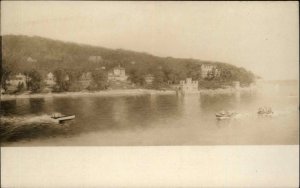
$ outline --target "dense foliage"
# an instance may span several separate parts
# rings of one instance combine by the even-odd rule
[[[137,85],[142,86],[145,84],[143,77],[147,74],[151,74],[155,76],[153,87],[158,88],[163,87],[167,84],[178,84],[180,80],[190,77],[206,83],[202,87],[206,85],[214,85],[218,88],[222,84],[229,85],[234,81],[240,81],[242,85],[248,85],[254,81],[254,75],[243,68],[239,68],[229,64],[214,62],[209,62],[193,59],[187,59],[173,58],[169,57],[165,58],[155,56],[145,53],[136,52],[119,49],[115,50],[99,47],[78,44],[37,37],[7,35],[2,37],[2,57],[1,80],[2,85],[6,84],[2,80],[6,80],[8,75],[20,72],[26,72],[34,70],[38,70],[39,74],[43,77],[49,72],[53,72],[57,78],[58,83],[55,89],[57,91],[61,91],[76,90],[76,86],[75,82],[83,72],[92,71],[95,82],[91,89],[103,89],[107,88],[106,81],[107,77],[105,77],[106,73],[114,67],[120,65],[125,68],[130,80]],[[202,63],[213,64],[217,66],[221,71],[220,77],[211,77],[205,80],[201,79],[200,67]],[[35,78],[31,86],[37,92],[40,87],[40,78],[35,73],[31,73]],[[90,56],[101,56],[101,60],[96,62],[88,60]],[[104,66],[106,71],[94,72]],[[65,75],[69,75],[69,80],[65,80]]]
[[[25,76],[26,74],[28,78],[31,78],[27,81],[28,89],[35,93],[40,92],[43,86],[43,80],[41,74],[39,74],[39,72],[35,70],[30,70],[32,71],[25,72]]]

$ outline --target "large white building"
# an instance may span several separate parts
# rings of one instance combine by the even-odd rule
[[[179,86],[179,90],[186,93],[198,92],[198,81],[193,81],[192,78],[188,78],[185,80],[181,80]]]
[[[208,64],[202,64],[201,67],[201,78],[203,79],[207,78],[216,77],[220,76],[220,72],[221,73],[219,69],[217,69],[217,66]]]
[[[126,75],[125,68],[124,68],[119,65],[119,66],[114,68],[113,70],[108,73],[108,81],[123,81],[121,82],[127,81],[128,76]]]

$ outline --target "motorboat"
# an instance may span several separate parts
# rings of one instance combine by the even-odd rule
[[[264,107],[260,107],[258,110],[257,114],[263,116],[272,116],[273,114],[273,112],[271,108]]]
[[[220,120],[225,119],[229,119],[233,117],[237,114],[236,112],[222,111],[220,112],[219,112],[215,114],[217,119]]]
[[[75,118],[75,115],[64,115],[60,113],[55,113],[51,115],[51,118],[57,122],[57,123],[61,123],[65,121],[71,120]]]

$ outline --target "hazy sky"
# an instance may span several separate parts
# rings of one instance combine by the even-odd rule
[[[98,2],[94,1],[86,2],[67,1],[63,2],[57,1],[52,2],[48,1],[27,2],[17,1],[1,1],[1,34],[11,34],[36,35],[56,39],[95,45],[111,48],[120,48],[145,52],[160,56],[167,56],[227,62],[235,65],[244,67],[267,79],[298,79],[299,61],[299,49],[298,2]]]

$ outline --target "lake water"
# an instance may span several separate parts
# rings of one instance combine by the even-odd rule
[[[1,140],[3,146],[73,146],[144,145],[239,145],[299,144],[299,105],[298,82],[269,82],[259,84],[257,90],[252,92],[238,92],[231,94],[217,94],[213,95],[203,94],[192,94],[183,96],[171,95],[146,95],[105,97],[101,96],[85,97],[30,99],[21,99],[6,101],[1,101]],[[53,123],[47,115],[54,112],[60,112],[64,114],[76,114],[75,120],[62,124]],[[228,120],[216,120],[215,113],[221,110],[232,110],[239,113],[235,118]],[[256,112],[260,106],[271,106],[274,112],[274,117],[259,117]]]

